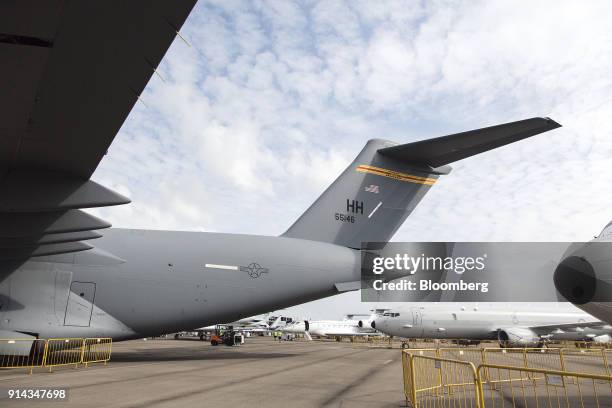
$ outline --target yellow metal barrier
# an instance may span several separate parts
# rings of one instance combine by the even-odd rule
[[[538,369],[546,369],[566,371],[568,369],[564,366],[563,349],[555,348],[524,348],[525,361],[527,362],[526,367]],[[486,361],[486,363],[496,364],[494,361]]]
[[[32,339],[0,339],[0,368],[27,368],[31,374],[34,367],[42,367],[45,363],[46,348],[47,344],[46,340]]]
[[[406,400],[415,408],[424,407],[439,407],[474,408],[478,407],[479,385],[475,367],[472,362],[417,355],[404,352],[403,360],[404,378],[409,383],[405,387]]]
[[[562,355],[559,349],[535,348],[524,348],[522,349],[508,348],[502,349],[486,349],[482,352],[484,356],[482,364],[502,366],[509,366],[529,368],[535,368],[559,370],[563,370],[563,364]],[[523,380],[524,373],[520,372],[514,372],[510,373],[490,368],[485,371],[484,374],[486,381],[491,384]],[[509,375],[517,375],[520,377],[513,377]]]
[[[410,349],[405,351],[409,353],[410,354],[418,355],[420,356],[439,357],[439,354],[438,349],[428,348],[423,348],[421,349]]]
[[[414,385],[412,366],[410,359],[412,358],[412,355],[406,352],[402,352],[402,365],[404,390],[404,394],[407,402],[416,400],[416,396],[413,397],[413,383]]]
[[[53,367],[59,366],[72,365],[76,368],[82,361],[83,348],[85,339],[79,338],[59,338],[57,339],[51,339],[47,340],[47,350],[45,358],[45,365],[51,371]]]
[[[82,357],[81,358],[81,362],[86,365],[90,363],[101,362],[107,363],[110,359],[112,348],[112,338],[86,338],[84,340]]]
[[[562,353],[564,370],[575,372],[583,372],[584,370],[580,365],[587,365],[589,368],[589,372],[602,375],[611,375],[608,365],[606,352],[604,349],[596,348],[585,348],[575,349],[563,348]]]
[[[373,347],[383,347],[387,348],[392,347],[393,343],[393,339],[392,337],[382,336],[372,336],[367,339],[369,345]]]
[[[548,408],[579,407],[612,407],[612,382],[606,349],[481,349],[447,348],[443,349],[406,349],[402,351],[404,390],[407,402],[413,407],[481,407],[544,407]]]
[[[478,348],[474,348],[456,347],[454,348],[439,348],[437,356],[441,358],[447,359],[451,359],[463,361],[468,361],[477,366],[484,362],[484,349]]]
[[[34,367],[48,367],[50,372],[53,367],[73,365],[76,367],[80,364],[87,365],[91,363],[102,362],[107,363],[110,359],[112,347],[112,338],[60,338],[44,340],[40,339],[0,339],[0,368],[27,368],[31,374]]]
[[[584,407],[610,407],[612,403],[612,394],[610,390],[611,376],[571,372],[566,371],[484,364],[477,368],[479,408],[548,407],[563,408]],[[488,372],[493,370],[502,373],[501,378],[508,378],[508,381],[492,383],[488,382]]]

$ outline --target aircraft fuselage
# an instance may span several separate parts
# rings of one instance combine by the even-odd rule
[[[155,335],[200,327],[224,321],[229,321],[337,294],[335,283],[359,281],[359,252],[342,246],[319,242],[290,238],[212,233],[111,229],[97,241],[94,249],[83,252],[35,258],[25,263],[3,280],[0,286],[0,297],[5,305],[0,310],[0,330],[32,333],[42,338],[61,337],[112,337],[118,340]]]
[[[484,340],[498,338],[498,330],[548,325],[572,323],[587,323],[598,322],[595,318],[574,308],[568,304],[547,304],[543,305],[518,303],[513,305],[489,303],[464,307],[460,308],[455,305],[429,305],[423,308],[415,307],[400,311],[394,316],[381,316],[374,321],[375,328],[387,334],[400,337],[413,338],[461,339]],[[596,335],[608,334],[611,330],[607,329],[589,329],[585,332],[572,330],[556,334],[554,338],[571,340],[582,339],[588,332]]]

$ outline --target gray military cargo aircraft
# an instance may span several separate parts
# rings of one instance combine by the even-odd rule
[[[344,172],[281,237],[215,233],[110,229],[110,224],[81,210],[129,203],[129,199],[89,180],[192,8],[194,0],[148,1],[61,2],[3,2],[0,6],[0,77],[5,80],[0,98],[1,113],[0,142],[0,337],[110,337],[121,340],[179,331],[237,319],[360,288],[360,248],[362,241],[388,241],[440,176],[449,172],[448,164],[561,126],[555,120],[535,118],[402,145],[383,140],[370,140]]]

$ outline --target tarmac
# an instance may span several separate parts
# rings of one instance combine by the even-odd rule
[[[372,348],[366,344],[326,341],[275,341],[268,337],[251,337],[246,339],[246,343],[238,347],[212,346],[207,342],[189,339],[139,340],[114,343],[112,357],[109,365],[95,364],[85,367],[55,367],[52,373],[40,368],[30,375],[23,369],[0,370],[0,389],[5,396],[10,388],[67,388],[69,401],[59,402],[0,399],[1,407],[48,406],[77,407],[210,407],[216,406],[315,407],[319,406],[340,407],[393,407],[406,406],[403,390],[400,349]]]
[[[278,407],[406,407],[399,343],[395,342],[392,349],[387,341],[375,344],[327,341],[275,341],[270,337],[249,337],[245,344],[235,347],[213,346],[208,342],[188,338],[174,339],[138,340],[114,343],[110,364],[97,363],[90,365],[54,367],[52,373],[45,368],[36,368],[31,376],[24,368],[0,370],[0,407],[47,406],[70,407],[181,407],[251,406]],[[510,374],[493,370],[488,375],[492,379],[504,380],[493,386],[484,387],[486,406],[519,406],[523,407],[542,406],[542,401],[547,400],[554,406],[612,407],[612,382],[586,379],[577,382],[567,378],[563,388],[560,378],[548,377],[549,386],[544,388],[545,378],[539,378],[537,388],[530,387],[531,381],[509,383]],[[602,351],[575,349],[564,358],[568,371],[605,374],[605,361],[596,356]],[[473,396],[473,384],[453,380],[459,366],[454,363],[444,363],[441,371],[446,383],[458,384],[445,397],[460,406],[469,406],[469,396]],[[7,398],[8,391],[18,389],[67,389],[67,401],[48,401]],[[471,361],[478,366],[481,354],[478,348],[454,348],[444,353],[445,359]],[[545,369],[554,370],[558,361],[556,354],[538,353],[529,356],[530,364]],[[493,364],[522,366],[522,354],[494,352],[490,356]],[[440,375],[428,361],[421,359],[419,383],[426,384],[428,375]],[[426,397],[424,393],[421,400],[425,406],[441,404],[440,395]],[[521,378],[515,372],[512,377]]]

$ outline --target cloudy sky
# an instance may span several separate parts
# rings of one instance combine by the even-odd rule
[[[442,177],[395,236],[395,241],[587,241],[612,219],[612,39],[611,2],[538,1],[520,4],[515,2],[321,1],[200,1],[181,30],[191,47],[177,38],[158,69],[161,76],[152,79],[94,175],[95,180],[132,198],[132,205],[96,211],[117,227],[211,231],[272,235],[282,234],[352,160],[370,137],[408,142],[536,116],[549,116],[563,125],[560,129],[454,164],[452,174]],[[357,292],[298,307],[290,311],[306,318],[336,318],[347,312],[367,310],[371,305],[360,305]]]

